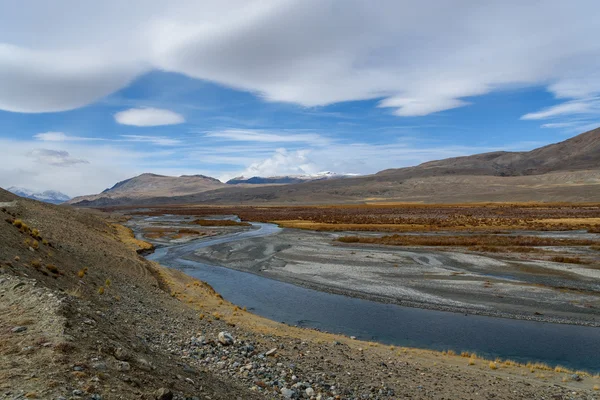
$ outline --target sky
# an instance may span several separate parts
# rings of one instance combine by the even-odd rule
[[[97,193],[119,181],[146,172],[175,176],[201,174],[224,180],[237,177],[313,174],[326,170],[342,174],[372,174],[384,169],[410,166],[431,160],[498,150],[522,151],[557,142],[600,126],[600,42],[596,36],[600,5],[599,1],[504,1],[364,0],[143,0],[88,2],[73,0],[0,0],[0,187],[18,186],[36,190],[56,189],[72,196]]]

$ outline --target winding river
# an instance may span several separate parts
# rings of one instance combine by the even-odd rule
[[[596,372],[600,371],[600,328],[507,319],[404,307],[321,292],[255,275],[218,266],[196,262],[185,258],[199,248],[250,238],[276,234],[281,229],[272,224],[254,223],[255,230],[227,235],[212,239],[200,239],[184,244],[161,247],[147,257],[168,267],[179,269],[191,276],[207,282],[226,299],[263,317],[293,325],[313,328],[393,345],[441,350],[469,351],[485,357],[540,362]]]

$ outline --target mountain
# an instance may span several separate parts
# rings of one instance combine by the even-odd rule
[[[412,167],[384,170],[377,174],[339,179],[313,180],[283,185],[227,185],[211,190],[180,196],[149,196],[137,201],[114,201],[79,203],[88,206],[107,206],[129,204],[145,205],[203,203],[208,204],[304,204],[349,203],[383,201],[390,202],[425,202],[429,203],[538,201],[600,202],[600,127],[561,142],[525,152],[494,152],[428,162]]]
[[[54,204],[59,204],[70,200],[71,198],[67,195],[58,191],[51,190],[47,190],[42,192],[38,192],[21,187],[17,187],[13,186],[8,188],[7,190],[12,193],[22,197]]]
[[[268,184],[292,184],[320,180],[345,178],[351,176],[356,176],[349,174],[338,174],[334,172],[325,171],[312,175],[301,175],[281,176],[263,177],[255,176],[248,178],[242,176],[231,179],[225,183],[232,185],[241,184],[265,185]]]
[[[558,171],[570,171],[600,168],[600,128],[579,135],[559,143],[549,145],[527,152],[494,152],[427,162],[411,169],[393,169],[382,171],[378,174],[401,174],[405,173],[423,175],[481,175],[504,176],[538,175]]]
[[[124,203],[134,203],[143,199],[159,197],[174,197],[200,193],[205,191],[214,190],[226,186],[225,184],[214,178],[201,175],[185,175],[178,177],[166,176],[148,173],[145,173],[138,176],[119,182],[112,187],[105,190],[99,194],[77,197],[68,202],[71,204],[101,204]]]

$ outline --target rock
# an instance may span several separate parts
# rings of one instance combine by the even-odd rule
[[[571,379],[574,381],[580,381],[583,379],[577,374],[573,374],[572,376],[571,374]]]
[[[92,394],[91,396],[91,400],[102,400],[102,396],[99,394]]]
[[[315,394],[315,390],[310,387],[308,387],[305,391],[306,395],[310,397],[314,396]]]
[[[92,365],[92,367],[93,369],[101,371],[106,371],[108,368],[106,364],[107,363],[99,362]]]
[[[294,391],[288,388],[282,388],[280,392],[284,397],[284,398],[288,399],[292,399],[295,393]]]
[[[74,366],[73,369],[75,371],[83,371],[83,367],[79,366]]]
[[[264,354],[267,356],[274,356],[277,351],[277,348],[273,348],[269,350]]]
[[[218,340],[222,345],[227,346],[231,345],[234,343],[234,339],[232,335],[227,332],[220,332],[218,335]]]
[[[13,333],[18,333],[26,331],[28,328],[24,326],[18,326],[11,329],[12,334]]]
[[[137,362],[138,368],[144,371],[149,372],[153,370],[154,369],[151,363],[145,359],[141,358],[137,360]]]
[[[122,361],[117,364],[117,370],[123,372],[125,372],[130,371],[131,367],[129,363],[124,361]]]
[[[83,391],[78,389],[76,389],[72,391],[72,395],[75,396],[81,396],[83,395]]]
[[[158,400],[172,400],[173,398],[173,394],[169,389],[163,388],[159,388],[155,393],[155,399]]]
[[[125,349],[121,348],[117,348],[114,353],[114,357],[118,360],[123,361],[128,361],[130,358],[130,354]]]

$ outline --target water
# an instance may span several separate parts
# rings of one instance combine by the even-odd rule
[[[160,249],[148,257],[170,267],[179,269],[191,276],[207,282],[226,299],[259,315],[276,321],[350,335],[363,339],[401,346],[425,348],[439,350],[470,351],[489,358],[498,357],[522,362],[535,361],[596,372],[600,371],[600,328],[556,324],[470,315],[397,306],[321,292],[243,272],[182,259],[184,255],[198,248],[240,239],[274,234],[280,229],[270,224],[255,224],[259,229],[229,236]]]

